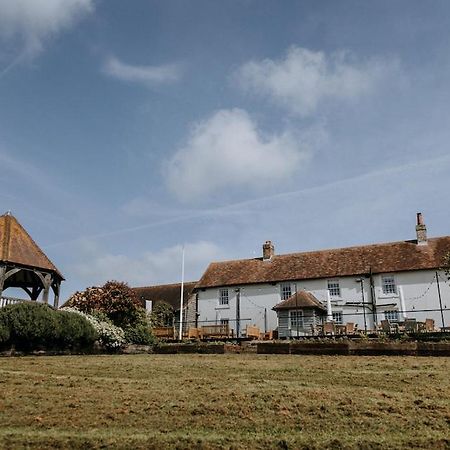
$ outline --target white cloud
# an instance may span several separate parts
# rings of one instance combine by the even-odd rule
[[[25,57],[30,58],[36,56],[42,49],[45,41],[62,30],[71,26],[82,16],[93,11],[93,0],[0,0],[0,36],[6,40],[18,39],[23,47],[21,58]]]
[[[180,79],[182,72],[181,66],[177,64],[171,64],[156,66],[139,66],[126,64],[115,57],[110,57],[104,62],[103,70],[105,74],[123,81],[139,83],[149,86],[153,86],[165,83],[172,83]]]
[[[166,166],[166,177],[169,188],[183,201],[189,202],[203,199],[210,195],[225,189],[229,191],[235,189],[249,188],[255,190],[263,190],[292,177],[309,157],[311,146],[306,140],[301,140],[291,132],[287,131],[281,134],[263,135],[246,111],[239,109],[219,110],[207,119],[196,124],[193,128],[186,144],[175,153]]]
[[[181,275],[181,265],[182,245],[176,245],[153,252],[146,252],[134,258],[123,254],[116,254],[102,251],[98,245],[92,240],[82,240],[78,247],[81,252],[79,262],[72,267],[72,271],[87,285],[99,285],[111,279],[125,281],[134,286],[176,282],[180,281]],[[219,258],[220,250],[214,243],[206,241],[185,244],[185,277],[187,281],[194,281],[201,276],[210,262]]]
[[[391,59],[373,58],[363,62],[358,62],[347,52],[341,52],[328,55],[320,51],[316,52],[303,48],[294,46],[289,48],[284,59],[278,60],[267,59],[260,61],[250,61],[241,66],[238,71],[234,74],[234,78],[242,88],[251,92],[268,96],[271,100],[295,114],[306,116],[313,113],[322,102],[330,99],[345,100],[353,100],[374,90],[377,85],[390,73],[398,71],[398,62]]]

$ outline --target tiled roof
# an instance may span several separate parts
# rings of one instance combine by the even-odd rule
[[[375,274],[380,273],[432,269],[437,269],[442,266],[444,255],[450,251],[450,236],[429,239],[425,245],[418,245],[416,240],[395,242],[309,252],[280,255],[275,255],[269,261],[262,258],[216,262],[211,263],[197,285],[199,289],[203,288],[261,283],[272,283],[281,281],[326,278],[367,274],[371,271]]]
[[[56,267],[38,246],[31,237],[20,224],[15,217],[8,213],[0,216],[0,261],[19,265],[31,268],[36,268],[53,272],[63,279],[63,277]]]
[[[277,304],[273,309],[274,310],[288,309],[303,308],[315,308],[326,312],[326,309],[317,299],[313,294],[309,292],[304,290],[300,290],[287,299]]]
[[[160,285],[144,287],[139,287],[133,288],[141,301],[150,300],[153,302],[153,306],[159,303],[166,303],[172,306],[176,310],[180,310],[181,283],[176,283],[174,284]],[[184,283],[183,292],[183,299],[184,307],[186,307],[190,296],[197,282],[188,282]]]

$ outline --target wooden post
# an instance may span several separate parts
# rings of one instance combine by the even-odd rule
[[[43,303],[49,304],[48,303],[48,299],[49,291],[51,286],[52,280],[52,278],[50,274],[46,274],[44,278],[44,284]]]
[[[54,298],[54,308],[57,309],[58,309],[59,303],[60,287],[60,283],[58,282],[59,283],[55,283],[54,288],[55,297]]]
[[[2,295],[4,284],[6,272],[6,268],[5,266],[1,266],[0,269],[0,298]]]

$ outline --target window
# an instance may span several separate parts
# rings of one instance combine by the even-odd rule
[[[339,280],[328,280],[327,285],[328,283],[328,290],[330,294],[331,297],[341,297]]]
[[[229,304],[229,293],[227,288],[223,288],[219,290],[219,305],[222,306],[228,306]]]
[[[220,319],[220,325],[228,326],[229,324],[229,319]]]
[[[332,314],[333,320],[336,324],[343,324],[343,312],[333,312]]]
[[[290,328],[302,328],[303,326],[303,311],[293,310],[291,311],[290,312]]]
[[[391,274],[387,276],[383,276],[382,279],[382,290],[383,294],[396,294],[397,292],[394,278]]]
[[[384,312],[385,316],[385,319],[390,321],[391,322],[398,322],[399,320],[399,315],[397,310],[390,310]]]
[[[281,283],[280,286],[280,292],[281,300],[285,300],[291,297],[292,293],[291,288],[291,284],[289,283]]]

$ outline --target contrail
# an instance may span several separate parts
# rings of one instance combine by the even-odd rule
[[[181,215],[167,219],[102,233],[95,234],[88,236],[83,236],[65,241],[47,245],[45,248],[49,248],[77,242],[81,239],[98,239],[142,230],[191,220],[210,216],[240,214],[248,214],[252,212],[248,207],[255,206],[261,203],[274,200],[287,199],[294,196],[305,195],[326,191],[330,189],[334,189],[356,181],[362,181],[370,178],[391,175],[427,166],[432,166],[437,163],[441,164],[450,162],[450,155],[445,155],[433,159],[421,160],[403,165],[381,169],[318,186],[285,192],[261,197],[206,210],[195,211],[191,213]]]

